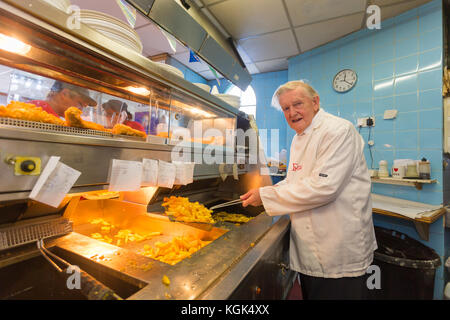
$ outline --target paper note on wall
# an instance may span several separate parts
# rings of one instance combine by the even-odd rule
[[[195,163],[190,163],[173,161],[172,163],[175,164],[176,168],[176,174],[174,184],[181,185],[186,185],[193,182],[193,178]]]
[[[236,163],[234,163],[233,166],[233,176],[235,180],[239,180],[238,173],[238,167]]]
[[[227,173],[225,170],[225,168],[226,164],[222,163],[223,164],[219,164],[219,172],[223,182],[224,180],[225,182],[225,178],[226,179],[228,174]]]
[[[143,169],[143,165],[142,162],[122,160],[113,159],[110,170],[109,188],[107,189],[110,191],[135,191],[139,189],[141,185]]]
[[[143,158],[143,169],[142,186],[157,186],[158,176],[158,160],[148,159]]]
[[[172,188],[175,180],[176,172],[176,165],[165,161],[159,160],[158,169],[158,186],[162,187],[171,188]]]
[[[32,190],[29,197],[32,199],[56,208],[58,207],[66,195],[70,190],[82,173],[60,162],[59,163],[60,157],[52,156],[50,158]]]

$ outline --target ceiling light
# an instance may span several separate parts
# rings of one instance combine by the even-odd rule
[[[12,37],[10,37],[0,33],[0,49],[15,53],[21,54],[24,55],[28,53],[31,49],[31,46],[19,40]]]
[[[129,86],[125,88],[125,89],[133,93],[140,95],[147,96],[151,93],[147,88],[143,87],[137,87]]]

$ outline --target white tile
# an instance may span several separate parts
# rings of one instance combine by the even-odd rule
[[[144,51],[148,53],[157,51],[164,52],[171,54],[174,53],[167,39],[161,31],[156,25],[152,24],[138,29],[136,30],[139,35],[144,48]],[[176,50],[185,51],[184,46],[177,44]]]
[[[259,69],[257,68],[255,64],[251,63],[247,64],[246,63],[247,71],[251,74],[255,74],[260,73]]]
[[[287,70],[288,68],[288,63],[287,59],[273,59],[275,60],[271,60],[260,62],[255,63],[256,66],[261,73],[268,72],[283,70]]]
[[[295,32],[302,52],[309,50],[337,39],[350,33],[360,29],[364,15],[363,13],[353,15],[339,18],[315,24],[311,24],[306,26],[295,28]]]
[[[350,14],[365,11],[366,0],[286,0],[286,5],[294,27],[315,22]]]
[[[244,63],[251,63],[252,61],[246,52],[242,47],[242,46],[238,44],[237,46],[236,44],[236,48],[240,56]]]
[[[229,33],[236,39],[241,39],[250,36],[285,29],[289,27],[289,23],[281,0],[230,0],[207,7]]]
[[[254,62],[292,56],[299,53],[293,33],[290,29],[288,30],[272,33],[240,41],[239,43],[253,62]]]
[[[405,2],[405,0],[372,0],[372,4],[380,6],[383,6],[396,4],[400,2]],[[410,1],[412,0],[408,0]]]
[[[204,5],[208,6],[209,5],[213,5],[217,3],[223,2],[226,0],[200,0],[202,1]]]
[[[229,38],[230,36],[230,35],[217,20],[215,16],[205,7],[205,8],[200,9],[200,10],[206,17],[211,23],[213,25],[218,29],[220,33],[222,33],[225,38]]]
[[[409,10],[417,7],[430,1],[428,0],[413,0],[415,1],[410,1],[403,3],[381,7],[381,19],[384,20],[398,15]]]

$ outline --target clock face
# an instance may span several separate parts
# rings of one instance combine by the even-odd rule
[[[345,70],[342,70],[336,74],[333,80],[333,88],[338,92],[346,92],[348,91],[355,86],[357,80],[357,76],[355,72],[353,70],[347,69],[343,69]]]

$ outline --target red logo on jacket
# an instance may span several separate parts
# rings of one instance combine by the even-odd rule
[[[301,165],[297,163],[293,163],[292,167],[292,171],[298,171],[302,169],[302,166]]]

